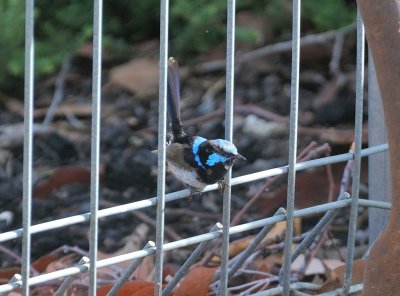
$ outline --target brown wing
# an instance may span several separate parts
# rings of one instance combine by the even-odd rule
[[[188,153],[188,148],[186,144],[174,143],[172,143],[167,146],[166,152],[166,156],[167,162],[174,164],[176,166],[186,169],[191,170],[192,168],[188,163],[184,161],[184,153]]]

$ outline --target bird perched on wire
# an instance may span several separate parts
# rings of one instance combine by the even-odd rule
[[[224,187],[223,178],[237,159],[246,159],[239,154],[234,144],[226,140],[220,139],[209,140],[199,136],[191,136],[186,134],[182,126],[180,115],[180,84],[179,69],[177,61],[171,56],[168,61],[168,85],[167,106],[170,123],[172,138],[167,145],[166,152],[167,170],[182,183],[191,190],[192,194],[202,191],[208,185],[218,183],[221,189]]]

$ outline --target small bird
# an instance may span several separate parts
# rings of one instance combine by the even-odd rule
[[[187,187],[191,190],[192,194],[200,192],[208,185],[218,183],[221,190],[226,185],[223,181],[224,177],[236,160],[241,159],[246,160],[243,156],[239,154],[234,144],[226,140],[220,139],[209,140],[199,136],[191,136],[186,134],[182,126],[180,115],[180,84],[179,69],[177,61],[171,56],[168,61],[168,85],[167,106],[172,138],[167,145],[166,152],[167,170],[171,174]]]

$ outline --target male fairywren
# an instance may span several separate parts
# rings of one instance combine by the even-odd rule
[[[167,145],[166,152],[167,170],[193,192],[197,192],[201,191],[208,185],[218,183],[221,189],[224,185],[223,178],[236,160],[245,158],[239,154],[234,144],[226,140],[220,139],[209,140],[199,136],[190,136],[186,134],[182,126],[180,115],[180,81],[178,63],[172,56],[168,61],[168,92],[167,99],[172,139]]]

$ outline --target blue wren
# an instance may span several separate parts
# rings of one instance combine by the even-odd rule
[[[246,159],[239,154],[234,144],[226,140],[220,139],[209,140],[199,136],[191,136],[186,134],[182,126],[180,115],[180,81],[178,64],[175,59],[171,57],[168,61],[168,89],[167,102],[172,138],[167,145],[166,152],[167,168],[168,172],[174,176],[194,193],[201,191],[208,185],[218,183],[221,189],[224,185],[223,178],[237,159]]]

